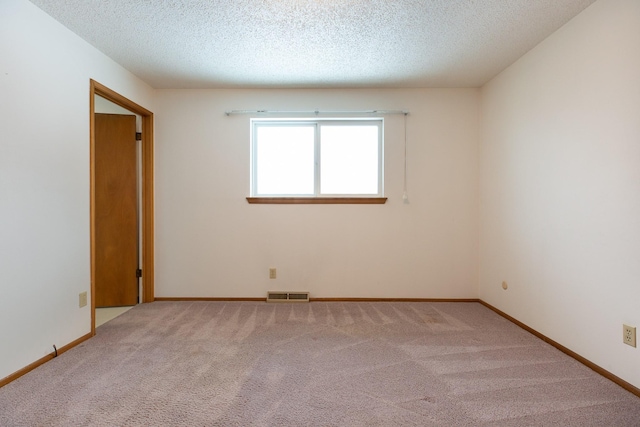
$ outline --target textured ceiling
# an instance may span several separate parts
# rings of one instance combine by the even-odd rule
[[[485,83],[593,2],[595,0],[134,0],[30,0],[67,27],[155,88],[274,87],[477,87]]]

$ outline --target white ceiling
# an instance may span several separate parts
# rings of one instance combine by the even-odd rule
[[[84,39],[155,88],[278,87],[476,87],[481,86],[593,2],[589,0],[93,0],[30,0],[35,4]]]

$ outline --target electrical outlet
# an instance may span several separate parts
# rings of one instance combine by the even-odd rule
[[[87,293],[86,291],[79,294],[79,307],[81,308],[87,305]]]
[[[276,279],[276,268],[269,268],[269,278],[272,279]]]
[[[623,325],[623,341],[624,343],[633,347],[636,347],[636,328],[627,325]]]

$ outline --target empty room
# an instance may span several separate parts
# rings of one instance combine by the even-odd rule
[[[640,351],[635,341],[640,324],[640,0],[326,0],[168,1],[0,0],[0,426],[304,426],[640,426]]]

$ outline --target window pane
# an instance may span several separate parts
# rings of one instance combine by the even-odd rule
[[[378,144],[378,126],[321,126],[321,194],[378,194],[379,153]]]
[[[314,126],[257,126],[256,131],[256,194],[269,195],[314,195]]]

